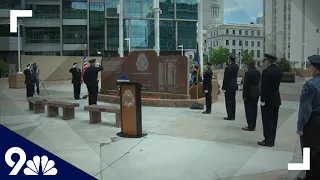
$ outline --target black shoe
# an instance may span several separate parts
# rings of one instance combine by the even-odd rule
[[[258,145],[268,147],[272,147],[275,145],[271,143],[267,143],[264,139],[262,142],[258,142]]]
[[[233,118],[225,117],[224,120],[235,120],[235,118]]]
[[[210,114],[212,113],[208,111],[204,111],[204,112],[201,113],[203,114]]]
[[[244,127],[243,129],[242,127],[242,130],[247,131],[255,131],[255,128]]]

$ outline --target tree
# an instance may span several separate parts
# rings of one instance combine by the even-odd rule
[[[222,65],[228,61],[229,54],[229,50],[226,48],[220,46],[218,49],[213,49],[212,47],[209,49],[210,59],[209,61],[213,64],[218,65]]]
[[[279,66],[283,68],[284,72],[291,72],[291,65],[289,61],[285,58],[283,58],[280,60],[281,61],[277,63]]]
[[[243,51],[241,57],[241,62],[246,65],[249,65],[247,64],[251,61],[253,61],[254,55],[251,51],[250,53],[248,49],[247,49]]]

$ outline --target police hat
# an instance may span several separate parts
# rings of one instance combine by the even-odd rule
[[[38,64],[36,63],[31,64],[34,66],[35,66]]]
[[[233,53],[229,53],[229,58],[232,58],[230,59],[235,60],[236,58],[236,57]]]
[[[96,59],[91,59],[87,62],[91,63],[95,63],[96,61]]]
[[[277,58],[276,56],[269,54],[266,53],[264,54],[265,58],[263,61],[267,60],[267,59],[271,62],[276,62]]]
[[[31,65],[32,64],[27,64],[26,68],[27,67],[30,67]]]
[[[312,65],[317,66],[315,67],[320,67],[320,55],[311,55],[313,56],[309,56],[308,59]]]
[[[74,62],[73,65],[76,65],[77,63],[78,62]]]
[[[207,61],[206,64],[206,65],[211,66],[212,66],[212,63],[211,63]]]

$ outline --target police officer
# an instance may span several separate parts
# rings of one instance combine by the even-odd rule
[[[261,96],[260,101],[262,117],[263,127],[264,140],[258,143],[259,145],[264,146],[273,147],[275,143],[277,126],[278,120],[278,114],[281,103],[279,88],[281,80],[283,76],[283,69],[275,64],[278,57],[269,54],[265,54],[265,58],[264,60],[267,68],[263,70],[261,80]]]
[[[251,61],[248,65],[248,70],[245,74],[243,81],[243,96],[245,111],[247,121],[248,125],[247,127],[241,128],[245,131],[255,131],[256,125],[258,102],[260,94],[259,84],[260,82],[261,74],[255,67],[255,61]]]
[[[308,58],[311,63],[313,76],[314,78],[306,82],[301,93],[299,110],[297,126],[297,133],[300,137],[301,141],[301,146],[306,148],[310,148],[310,170],[306,174],[305,180],[316,180],[320,179],[320,118],[320,55],[313,55]]]
[[[37,63],[33,63],[32,68],[33,73],[33,77],[35,88],[34,87],[35,91],[34,94],[36,94],[40,95],[39,80],[40,71],[38,67]]]
[[[212,64],[208,62],[206,64],[206,70],[203,74],[203,90],[205,94],[206,104],[206,111],[203,112],[203,114],[211,114],[212,98],[212,93],[211,95],[212,89],[212,79],[213,73],[211,69]]]
[[[92,59],[88,61],[90,63],[90,67],[89,67],[85,70],[83,78],[84,78],[84,81],[87,86],[88,91],[89,95],[89,105],[96,104],[97,104],[98,88],[98,79],[97,81],[98,76],[98,72],[103,70],[103,67],[97,63],[96,64],[96,59]],[[97,65],[98,67],[95,66]]]
[[[222,90],[224,90],[225,94],[225,101],[227,113],[228,116],[223,119],[225,120],[235,120],[236,106],[236,99],[235,101],[236,92],[238,89],[237,78],[239,67],[235,62],[236,58],[234,54],[230,53],[229,56],[229,65],[225,68],[224,75]]]
[[[73,63],[73,67],[68,71],[71,73],[72,73],[72,82],[74,90],[74,96],[75,100],[78,100],[82,98],[80,98],[81,86],[81,71],[79,67],[78,68],[78,63],[74,62],[76,63]]]
[[[33,74],[31,68],[31,64],[28,64],[26,69],[24,70],[25,80],[26,87],[27,97],[33,97],[34,91],[34,85]]]

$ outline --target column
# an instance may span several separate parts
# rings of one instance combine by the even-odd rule
[[[158,57],[160,54],[160,26],[159,28],[160,24],[159,17],[160,15],[159,0],[153,0],[153,4],[154,18],[155,18],[154,23],[155,39],[155,52],[156,50]]]
[[[124,45],[123,28],[123,8],[124,0],[119,0],[118,12],[119,16],[119,45],[118,52],[120,57],[123,57],[124,55]]]
[[[199,58],[201,71],[200,72],[202,76],[203,72],[203,67],[204,69],[203,62],[203,19],[202,15],[203,7],[202,8],[203,2],[202,4],[201,0],[198,0],[198,36],[199,52]]]

